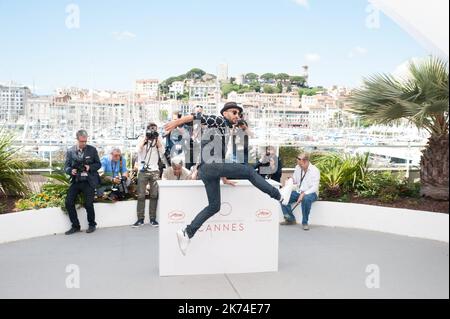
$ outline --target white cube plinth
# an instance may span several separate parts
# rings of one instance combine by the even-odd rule
[[[200,181],[159,181],[159,194],[158,213],[160,226],[159,233],[159,262],[160,276],[207,274],[266,272],[278,271],[278,261],[279,215],[281,210],[279,202],[260,191],[248,181],[238,180],[237,186],[221,185],[221,198],[222,206],[221,211],[206,221],[191,241],[185,257],[181,254],[177,242],[176,231],[189,223],[208,203],[204,184]],[[277,188],[278,183],[270,181]]]

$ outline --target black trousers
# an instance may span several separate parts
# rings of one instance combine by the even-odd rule
[[[75,205],[75,201],[78,194],[83,193],[85,200],[85,204],[84,206],[87,212],[87,217],[89,226],[96,226],[95,218],[94,203],[95,189],[87,182],[80,182],[76,183],[73,183],[69,188],[65,203],[66,208],[68,212],[72,227],[76,228],[80,228],[80,224],[79,222]]]

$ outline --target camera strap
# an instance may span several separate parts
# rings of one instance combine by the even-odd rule
[[[144,159],[145,164],[145,168],[147,168],[149,163],[151,159],[151,156],[153,149],[156,145],[157,141],[155,139],[155,143],[156,144],[152,145],[152,141],[146,145],[146,153]],[[158,151],[158,155],[159,157],[159,153]],[[148,160],[147,158],[148,155]]]
[[[118,172],[119,177],[122,177],[123,169],[123,163],[122,156],[121,156],[119,161],[119,165]],[[117,162],[111,161],[112,178],[113,177],[114,179],[115,171],[118,165]]]
[[[122,178],[123,168],[123,159],[121,155],[119,165],[120,165],[119,168],[119,174],[120,178]]]

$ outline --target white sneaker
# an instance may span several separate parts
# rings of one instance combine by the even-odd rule
[[[185,228],[177,231],[177,237],[178,243],[180,250],[184,257],[186,255],[186,251],[188,246],[190,242],[190,238],[188,236],[186,232],[186,230]]]
[[[281,190],[280,191],[281,197],[281,201],[282,205],[288,205],[289,203],[289,199],[290,199],[293,188],[293,180],[294,179],[290,178],[285,182],[285,184]]]

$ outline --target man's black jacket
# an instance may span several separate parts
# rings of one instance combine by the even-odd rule
[[[97,171],[101,168],[101,164],[98,153],[96,148],[90,145],[86,145],[84,151],[83,160],[85,164],[89,166],[88,178],[87,179],[91,187],[95,188],[100,182],[100,178]],[[64,167],[65,172],[71,176],[71,182],[74,183],[75,179],[71,174],[72,169],[73,169],[78,157],[77,154],[77,146],[73,146],[67,151],[66,155],[65,168]]]

